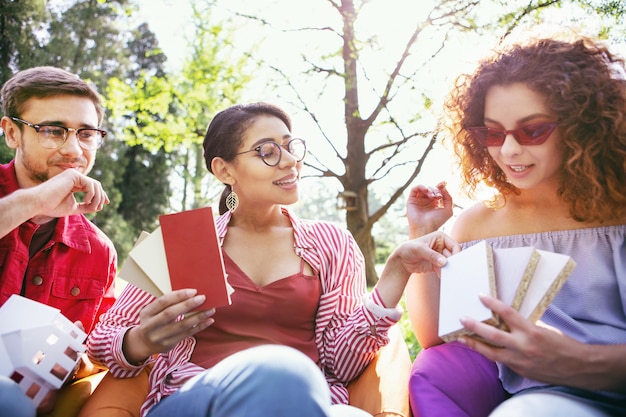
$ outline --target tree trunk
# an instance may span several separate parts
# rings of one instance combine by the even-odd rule
[[[378,275],[375,266],[376,255],[375,252],[376,248],[374,239],[371,235],[371,233],[360,233],[357,242],[360,248],[363,253],[365,260],[367,283],[368,286],[373,286],[377,283],[378,279]]]
[[[203,198],[202,181],[206,174],[206,171],[202,145],[201,143],[193,143],[194,161],[194,170],[193,174],[190,174],[193,190],[193,208],[197,208],[204,207],[207,202],[205,196]]]
[[[359,190],[354,191],[357,193],[356,204],[346,212],[346,219],[347,227],[354,237],[365,258],[367,285],[371,286],[375,285],[379,279],[375,267],[376,256],[375,255],[375,241],[371,233],[371,226],[369,220],[368,195],[366,185]]]

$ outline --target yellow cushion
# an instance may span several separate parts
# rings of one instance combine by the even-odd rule
[[[104,377],[107,372],[100,372],[77,380],[61,388],[57,395],[54,410],[46,417],[73,417],[77,415],[81,408],[90,397],[99,383]]]
[[[151,368],[147,367],[137,377],[119,379],[114,377],[109,373],[105,376],[91,397],[85,404],[80,412],[79,417],[139,417],[140,408],[149,392],[148,376]]]

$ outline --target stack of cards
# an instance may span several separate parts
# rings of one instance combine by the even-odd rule
[[[204,310],[231,304],[232,289],[227,282],[221,249],[217,235],[211,206],[162,216],[159,217],[160,227],[148,235],[145,231],[141,234],[119,273],[120,277],[130,283],[157,297],[175,290],[185,288],[193,288],[206,297],[206,302],[197,309]]]
[[[569,256],[527,247],[493,249],[486,241],[482,241],[448,258],[448,262],[441,271],[439,318],[439,335],[446,343],[468,333],[459,322],[460,317],[466,316],[506,330],[506,325],[490,310],[481,303],[478,294],[490,294],[516,309],[527,319],[534,322],[539,319],[574,269],[575,263]]]

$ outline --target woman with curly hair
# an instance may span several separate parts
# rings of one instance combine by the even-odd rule
[[[447,415],[462,416],[626,416],[626,72],[624,62],[602,44],[583,37],[574,41],[544,39],[509,47],[482,61],[473,74],[461,76],[446,103],[449,126],[465,186],[471,197],[483,184],[495,190],[494,197],[461,212],[450,234],[466,248],[485,239],[493,248],[530,247],[569,255],[578,264],[539,322],[529,322],[510,306],[490,296],[481,296],[481,302],[504,320],[509,332],[467,317],[459,319],[465,328],[481,338],[462,336],[458,342],[443,344],[438,334],[439,279],[433,274],[414,274],[407,288],[407,305],[414,332],[424,349],[415,361],[411,381],[411,398],[414,414],[422,417]],[[437,189],[421,186],[414,188],[407,207],[412,238],[439,227],[452,215],[452,200],[442,184]]]

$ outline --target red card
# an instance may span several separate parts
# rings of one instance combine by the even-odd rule
[[[159,217],[172,289],[192,288],[197,289],[198,293],[206,296],[206,302],[196,310],[204,310],[227,305],[231,303],[221,249],[218,239],[211,207],[208,207],[164,215]]]

